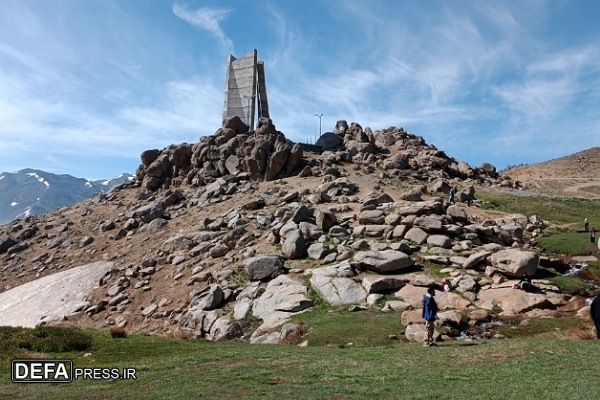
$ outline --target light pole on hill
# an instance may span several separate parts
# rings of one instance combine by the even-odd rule
[[[319,118],[319,137],[321,136],[322,132],[322,130],[321,119],[323,115],[322,113],[320,114],[315,114],[315,116]],[[317,139],[316,141],[315,139],[315,145],[316,143]]]

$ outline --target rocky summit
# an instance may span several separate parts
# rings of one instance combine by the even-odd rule
[[[554,316],[566,308],[585,316],[586,308],[582,296],[562,293],[547,281],[534,279],[535,294],[512,288],[522,274],[534,275],[539,265],[561,268],[565,263],[550,260],[535,248],[535,239],[549,224],[537,216],[497,214],[492,218],[478,206],[477,192],[480,187],[518,190],[523,184],[499,173],[488,163],[475,167],[446,155],[420,137],[395,127],[373,131],[354,122],[338,121],[333,132],[325,133],[313,147],[291,142],[269,119],[261,118],[253,131],[236,117],[227,119],[213,136],[203,137],[197,142],[144,151],[134,180],[60,210],[0,227],[0,305],[0,320],[11,314],[16,324],[63,324],[104,327],[119,326],[133,332],[144,331],[215,340],[241,339],[254,343],[278,343],[301,328],[290,322],[296,314],[313,307],[317,298],[335,307],[376,307],[385,310],[401,310],[406,339],[421,341],[425,330],[419,308],[427,287],[435,286],[441,313],[437,323],[444,327],[440,340],[449,340],[497,316]],[[39,296],[28,296],[30,303],[14,301],[25,291]],[[439,273],[455,288],[444,293]],[[65,292],[61,281],[80,286],[78,290]],[[447,201],[452,188],[455,202]]]

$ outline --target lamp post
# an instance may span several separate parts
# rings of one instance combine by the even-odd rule
[[[321,119],[323,115],[322,113],[320,114],[315,114],[315,116],[319,118],[319,137],[320,137],[322,133],[321,126]],[[315,139],[315,143],[316,145],[316,141]]]

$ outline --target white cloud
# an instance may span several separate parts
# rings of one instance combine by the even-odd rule
[[[207,31],[217,38],[228,50],[233,49],[233,43],[225,34],[219,23],[226,18],[233,10],[231,9],[217,8],[203,7],[193,11],[184,6],[174,2],[172,9],[174,14],[178,17],[192,25]]]

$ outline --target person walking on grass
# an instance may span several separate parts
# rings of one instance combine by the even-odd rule
[[[589,222],[587,216],[584,220],[584,231],[589,231]]]
[[[434,334],[434,323],[437,318],[438,306],[434,298],[435,294],[435,290],[434,287],[429,287],[426,295],[424,295],[422,302],[423,307],[422,316],[425,319],[426,335],[424,342],[424,347],[429,347],[435,345],[433,336]]]
[[[595,236],[596,230],[595,232],[595,227],[591,227],[590,230],[590,239],[591,243],[595,243]]]
[[[597,339],[600,339],[600,294],[598,294],[594,299],[591,304],[590,309],[591,318],[593,319],[595,326],[597,335]]]

